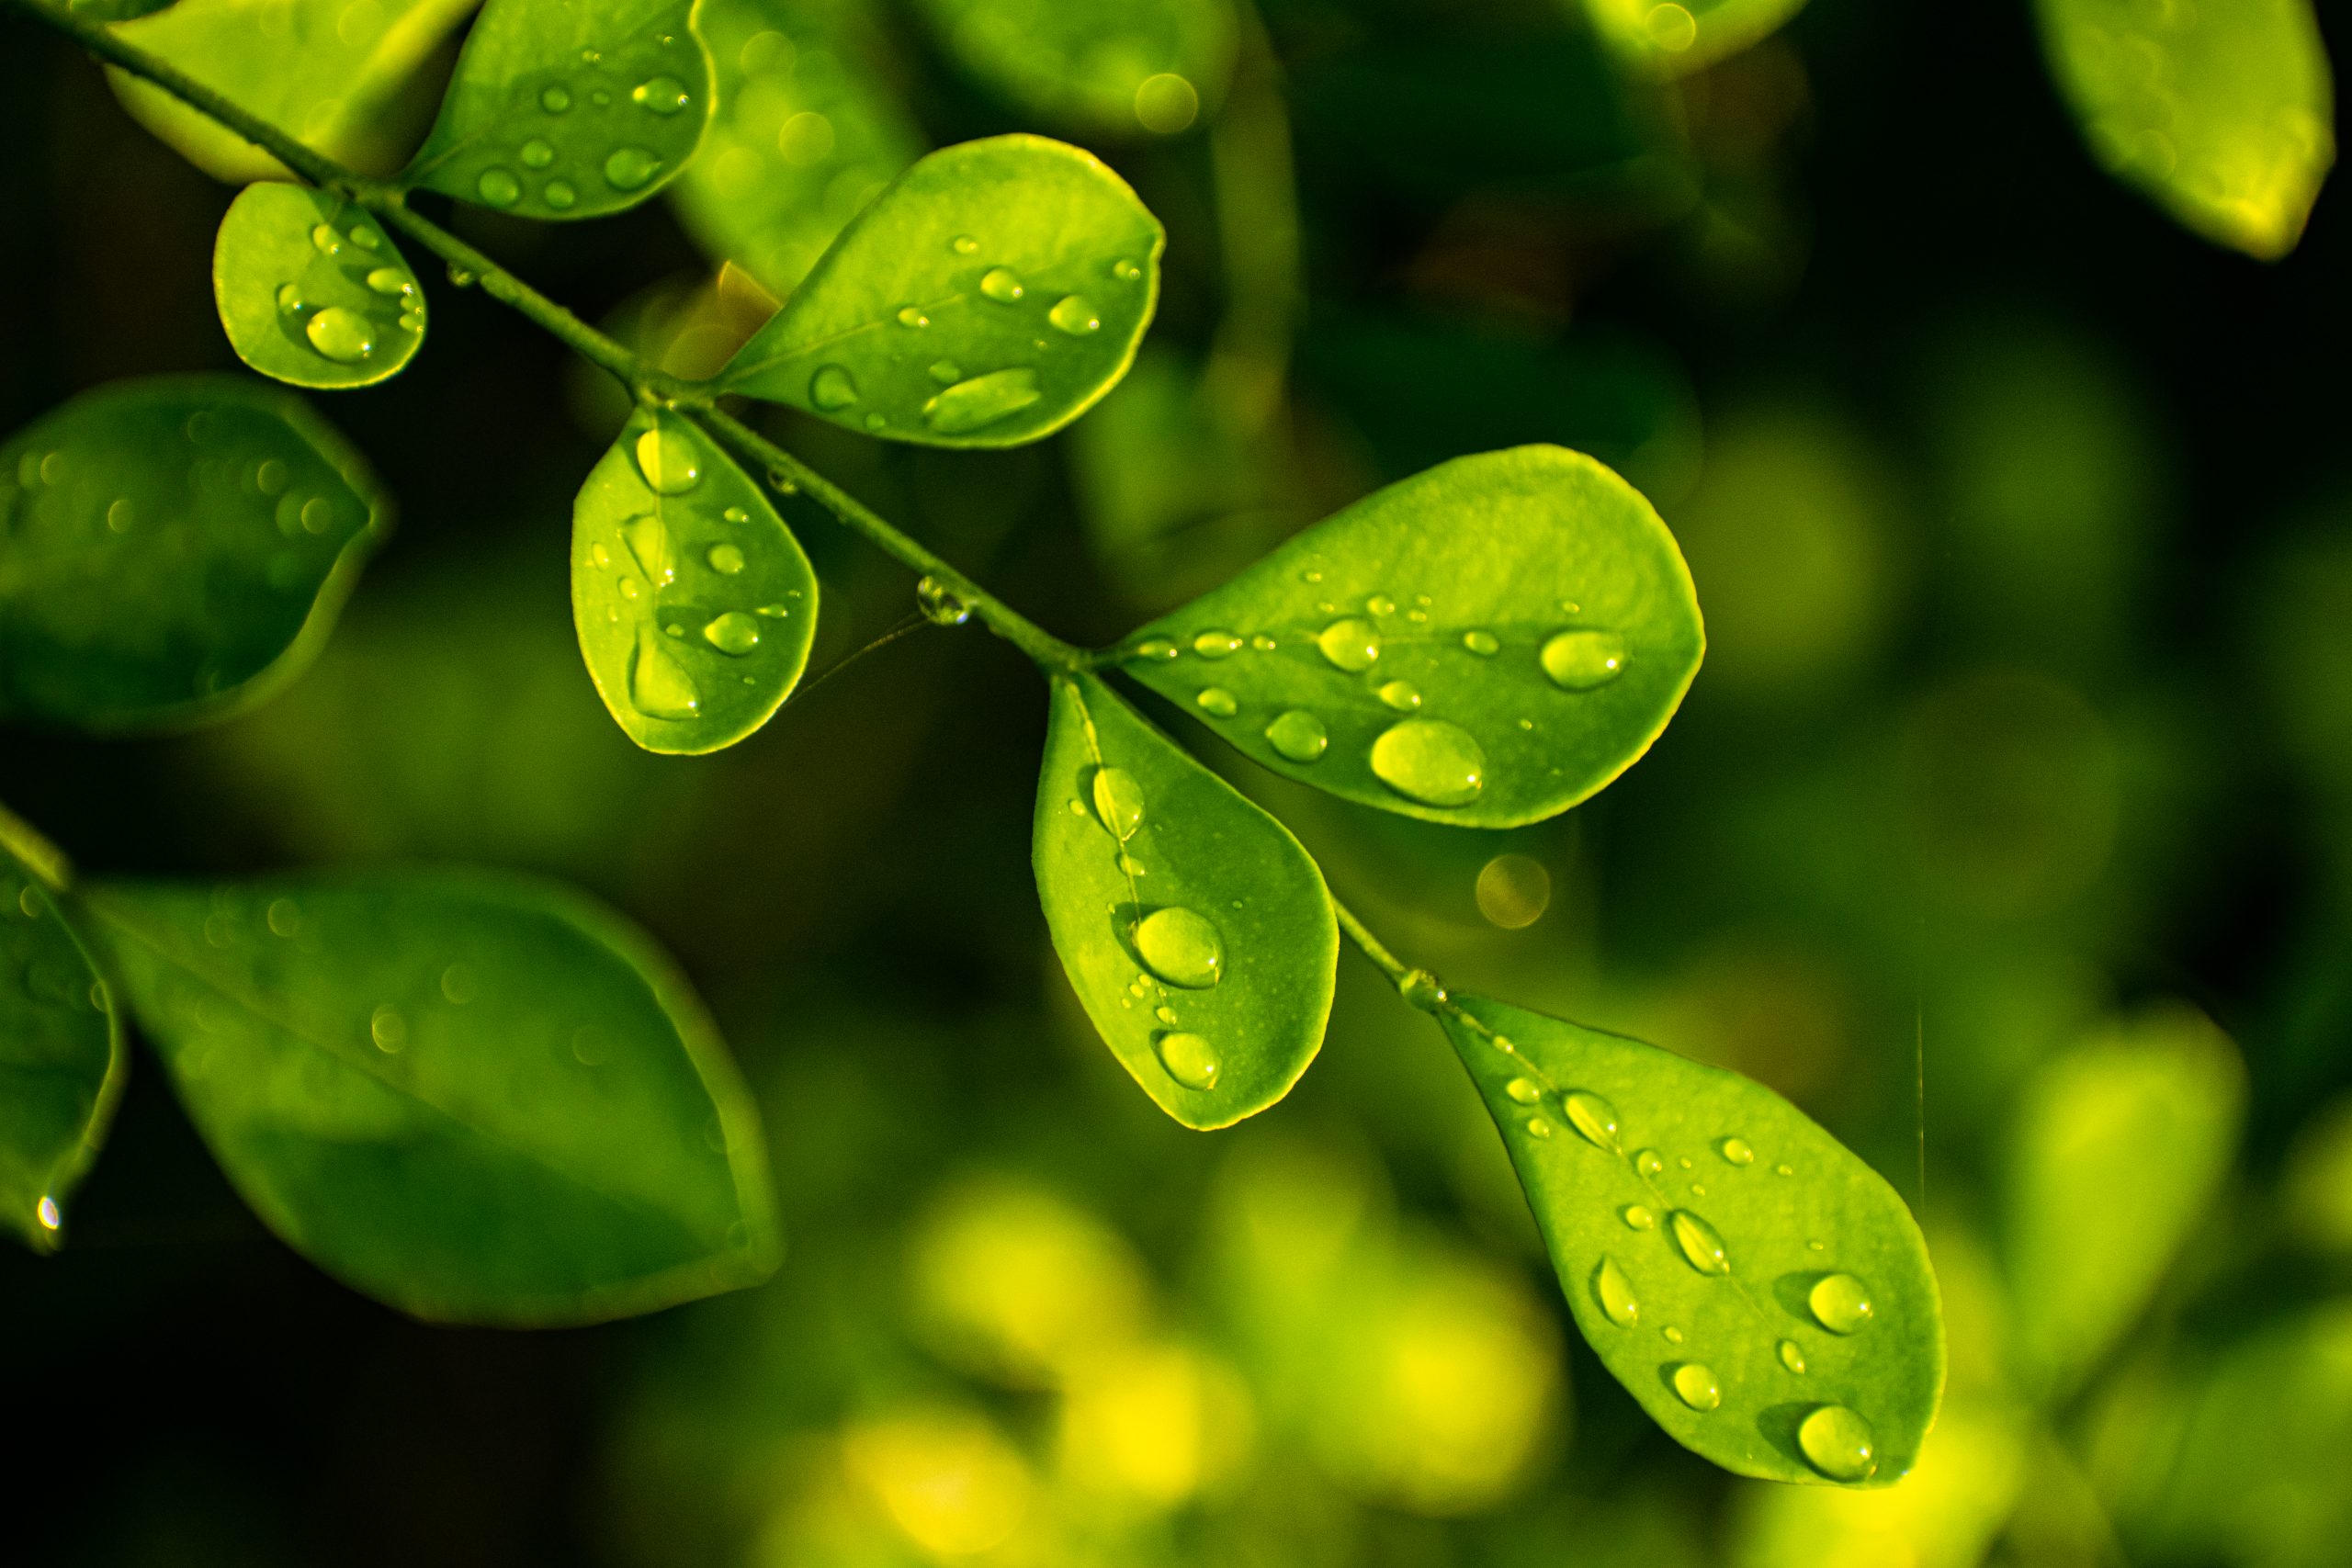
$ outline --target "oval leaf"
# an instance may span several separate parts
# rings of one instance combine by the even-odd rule
[[[293,385],[320,388],[351,388],[380,382],[402,369],[422,344],[426,324],[425,300],[415,276],[373,216],[333,192],[277,183],[249,186],[232,203],[218,232],[213,266],[214,293],[224,329],[238,355],[252,368]]]
[[[1758,42],[1785,24],[1803,7],[1804,0],[1689,0],[1688,5],[1653,0],[1584,0],[1585,9],[1595,28],[1622,58],[1646,71],[1662,75],[1681,75],[1724,59]]]
[[[614,719],[642,747],[661,753],[698,754],[730,746],[762,727],[796,686],[807,664],[818,612],[819,585],[807,556],[761,489],[694,423],[679,415],[640,410],[598,464],[575,501],[571,583],[575,624],[587,669]]]
[[[923,7],[944,43],[967,70],[1003,97],[1049,121],[1082,131],[1131,134],[1139,129],[1165,135],[1183,131],[1221,99],[1234,66],[1237,28],[1230,0],[1096,0],[1079,6],[1054,0],[925,0]]]
[[[718,379],[724,389],[800,408],[851,428],[908,442],[958,447],[1002,447],[1036,440],[1074,420],[1124,376],[1156,305],[1163,231],[1125,181],[1089,152],[1041,138],[1016,134],[959,144],[924,157],[854,220],[781,310],[744,347]]]
[[[709,54],[689,24],[693,0],[490,0],[469,37],[433,130],[402,178],[404,185],[436,190],[469,202],[539,220],[585,219],[622,211],[647,199],[681,173],[692,158],[710,120],[714,96]]]
[[[1945,1367],[1939,1299],[1923,1240],[1905,1203],[1875,1172],[1787,1101],[1749,1079],[1645,1044],[1486,999],[1463,996],[1442,1009],[1441,1019],[1500,1129],[1579,1328],[1603,1362],[1667,1432],[1695,1452],[1733,1472],[1769,1479],[1885,1486],[1911,1469],[1939,1404]]]
[[[1136,633],[1116,654],[1128,671],[1210,723],[1222,737],[1267,766],[1349,799],[1432,820],[1493,829],[1553,816],[1597,792],[1637,759],[1664,728],[1696,671],[1704,642],[1694,590],[1674,540],[1645,499],[1600,462],[1557,447],[1529,446],[1454,460],[1385,489],[1295,537],[1231,581]]]
[[[1191,1128],[1217,1129],[1266,1108],[1285,1095],[1319,1050],[1333,993],[1338,938],[1335,919],[1319,868],[1285,828],[1173,744],[1097,679],[1056,680],[1034,829],[1033,863],[1053,943],[1086,1012],[1121,1063],[1167,1113]]]
[[[2233,0],[2230,4],[2146,6],[2121,0],[2037,0],[2045,54],[2095,157],[2111,175],[2148,194],[2185,228],[2264,260],[2284,255],[2296,244],[2334,156],[2332,79],[2322,39],[2309,0]]]
[[[76,399],[0,446],[0,716],[99,730],[160,727],[218,717],[287,682],[315,656],[368,555],[390,528],[388,502],[357,454],[296,398],[231,378],[194,377],[118,383]]]
[[[643,935],[578,895],[528,879],[448,872],[406,872],[225,886],[120,885],[88,898],[132,1011],[163,1058],[189,1115],[239,1192],[286,1243],[351,1286],[420,1318],[526,1326],[594,1321],[644,1312],[756,1281],[778,1254],[756,1115],[720,1043],[689,988]]]
[[[129,1066],[119,1025],[89,954],[57,907],[48,887],[6,848],[0,848],[0,1221],[38,1251],[53,1251],[61,1240],[63,1201],[95,1158],[123,1087]],[[0,813],[0,837],[6,832],[5,813]]]

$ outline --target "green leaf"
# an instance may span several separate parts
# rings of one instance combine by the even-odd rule
[[[2196,233],[2258,258],[2276,259],[2294,248],[2334,157],[2332,77],[2323,41],[2309,0],[2233,0],[2226,4],[2154,6],[2125,0],[2036,0],[2045,54],[2095,157],[2110,174],[2151,197],[2178,222]]]
[[[61,911],[49,888],[6,845],[8,818],[0,811],[0,1221],[39,1252],[53,1251],[61,1241],[63,1202],[96,1157],[125,1083],[129,1066],[119,1024],[90,955]]]
[[[356,452],[296,398],[231,377],[187,377],[115,383],[72,400],[0,446],[0,716],[101,731],[176,726],[221,717],[289,681],[316,656],[367,558],[390,530],[389,502]]]
[[[415,276],[373,216],[334,192],[266,182],[249,186],[232,203],[218,232],[213,266],[214,291],[224,330],[240,357],[255,370],[297,386],[348,389],[380,382],[404,367],[422,344],[425,328],[425,301]]]
[[[1082,132],[1172,134],[1184,130],[1222,99],[1236,57],[1237,26],[1230,0],[1095,0],[1075,5],[1059,0],[923,0],[922,7],[944,44],[968,73],[1004,98],[1042,119]]]
[[[1347,798],[1426,819],[1487,828],[1513,827],[1554,815],[1596,793],[1643,754],[1673,714],[1699,665],[1704,641],[1690,579],[1671,536],[1645,500],[1601,463],[1559,447],[1527,446],[1454,460],[1383,490],[1294,538],[1233,581],[1135,633],[1117,654],[1128,671],[1211,723],[1220,735],[1266,766]]]
[[[715,59],[718,107],[704,150],[673,189],[673,200],[688,232],[713,260],[733,260],[779,299],[790,295],[845,225],[925,150],[922,132],[869,65],[856,5],[842,0],[705,0],[695,21]]]
[[[751,1283],[771,1270],[779,1253],[756,1114],[718,1038],[686,984],[645,936],[586,898],[533,878],[408,870],[220,886],[116,884],[87,898],[133,1014],[159,1053],[192,1120],[239,1192],[286,1243],[353,1287],[421,1318],[523,1326],[590,1322],[645,1312]]]
[[[2014,1338],[2023,1370],[2035,1384],[2052,1393],[2065,1393],[2140,1315],[2159,1281],[2218,1199],[2235,1153],[2245,1100],[2245,1073],[2233,1043],[2201,1014],[2177,1004],[2141,1015],[2045,1064],[2028,1086],[2015,1117],[2006,1180],[2004,1241],[2016,1314]]]
[[[1940,1303],[1923,1240],[1905,1203],[1875,1172],[1787,1101],[1749,1079],[1647,1045],[1484,998],[1461,996],[1442,1009],[1442,1021],[1498,1125],[1580,1330],[1601,1360],[1671,1437],[1724,1469],[1759,1478],[1886,1486],[1910,1471],[1938,1407],[1945,1372]]]
[[[1645,71],[1670,76],[1695,71],[1748,48],[1781,27],[1802,8],[1804,0],[1693,0],[1687,6],[1668,0],[1581,0],[1586,16],[1621,58]]]
[[[680,174],[694,156],[712,116],[711,57],[690,25],[693,0],[490,0],[466,42],[438,118],[401,180],[484,206],[539,220],[586,219],[621,211],[644,201]]]
[[[571,582],[575,623],[586,668],[617,724],[639,745],[657,752],[695,755],[730,746],[759,728],[780,706],[806,669],[818,613],[819,585],[808,558],[763,492],[699,426],[683,416],[640,410],[593,471],[575,502]]]
[[[1056,680],[1035,821],[1033,863],[1053,943],[1085,1010],[1121,1063],[1169,1115],[1194,1129],[1221,1128],[1274,1104],[1295,1083],[1319,1049],[1333,994],[1338,936],[1321,872],[1287,829],[1182,751],[1093,676]]]
[[[1015,134],[964,143],[926,155],[853,220],[778,314],[752,339],[718,379],[726,389],[801,408],[848,427],[899,440],[945,446],[1003,447],[1037,440],[1072,421],[1124,376],[1156,305],[1163,230],[1125,183],[1089,152],[1041,138]]]
[[[398,162],[394,104],[481,0],[373,0],[362,6],[346,0],[178,0],[168,8],[116,28],[122,39],[166,61],[246,110],[281,128],[315,151],[364,172],[381,172]],[[109,82],[129,113],[164,142],[217,178],[235,184],[290,177],[279,161],[150,84],[110,68]]]

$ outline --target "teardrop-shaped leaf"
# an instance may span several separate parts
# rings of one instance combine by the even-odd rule
[[[224,330],[240,357],[254,370],[295,385],[320,388],[362,387],[387,379],[406,366],[422,344],[426,324],[425,301],[417,278],[373,216],[334,192],[272,182],[249,186],[232,203],[218,232],[213,266],[214,291]]]
[[[396,101],[481,0],[177,0],[167,8],[118,27],[119,35],[329,157],[367,173],[390,172],[406,147],[393,144],[399,130]],[[219,179],[237,184],[289,177],[280,162],[152,84],[110,68],[109,82],[127,111],[168,145]]]
[[[923,8],[942,39],[965,69],[1004,98],[1050,123],[1080,131],[1130,135],[1139,130],[1170,135],[1186,130],[1219,104],[1234,66],[1237,28],[1231,0],[1094,0],[1076,6],[1060,0],[924,0]]]
[[[1584,10],[1595,28],[1621,57],[1643,70],[1661,75],[1679,75],[1709,65],[1752,46],[1781,27],[1801,9],[1805,0],[1689,0],[1688,5],[1665,0],[1583,0]]]
[[[2036,0],[2045,53],[2094,156],[2111,175],[2148,194],[2183,227],[2263,260],[2285,255],[2298,241],[2335,153],[2331,71],[2310,0],[2234,0],[2213,4],[2147,5],[2127,0]]]
[[[1128,672],[1179,702],[1260,762],[1343,797],[1426,819],[1487,828],[1513,827],[1554,815],[1596,793],[1641,756],[1668,723],[1698,668],[1704,639],[1691,581],[1671,535],[1641,495],[1595,459],[1554,446],[1528,446],[1457,459],[1382,490],[1296,536],[1229,582],[1135,633],[1116,654]]]
[[[192,1120],[239,1192],[285,1242],[351,1286],[418,1317],[528,1326],[588,1322],[640,1313],[751,1283],[772,1269],[778,1251],[757,1116],[698,999],[645,936],[582,897],[533,879],[442,870],[274,880],[211,888],[127,883],[93,891],[87,901],[133,1015],[162,1057]]]
[[[61,1238],[64,1202],[98,1152],[126,1078],[128,1064],[119,1024],[92,960],[41,879],[0,841],[0,1220],[37,1251],[53,1251]],[[8,838],[6,814],[0,810],[0,840]]]
[[[288,681],[314,658],[368,555],[390,529],[389,502],[356,452],[295,397],[235,378],[190,376],[117,383],[73,400],[0,446],[0,716],[101,731],[176,725],[220,717]]]
[[[487,207],[540,220],[585,219],[624,210],[645,200],[679,175],[695,154],[713,113],[712,68],[707,51],[689,24],[694,0],[489,0],[467,40],[435,125],[401,181]]]
[[[761,489],[698,425],[680,415],[640,409],[593,471],[575,502],[571,581],[575,623],[586,668],[617,724],[642,747],[657,752],[695,755],[730,746],[763,726],[796,685],[806,667],[818,614],[819,585],[808,558]]]
[[[689,233],[713,260],[733,260],[779,299],[789,296],[849,220],[925,150],[922,132],[869,63],[869,43],[857,25],[863,7],[825,0],[704,0],[695,23],[713,54],[718,107],[704,149],[673,190],[673,199]]]
[[[1089,152],[1043,138],[1014,134],[959,144],[926,155],[852,221],[777,315],[754,335],[718,379],[724,389],[801,408],[848,427],[898,440],[945,446],[1003,447],[1039,439],[1074,420],[1124,376],[1156,305],[1163,230],[1122,178]]]
[[[1303,1074],[1320,1046],[1333,993],[1338,936],[1320,869],[1287,829],[1177,747],[1096,678],[1056,679],[1035,821],[1032,860],[1053,944],[1087,1013],[1121,1063],[1169,1115],[1193,1128],[1221,1128],[1275,1103]]]
[[[1499,1127],[1579,1328],[1601,1360],[1662,1427],[1693,1451],[1733,1472],[1774,1480],[1888,1485],[1909,1471],[1939,1406],[1945,1365],[1939,1300],[1922,1236],[1902,1200],[1875,1172],[1787,1101],[1749,1079],[1639,1043],[1476,997],[1456,997],[1440,1017]]]

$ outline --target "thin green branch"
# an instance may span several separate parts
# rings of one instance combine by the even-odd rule
[[[67,856],[45,837],[6,807],[0,805],[0,851],[11,856],[53,894],[62,895],[68,892],[73,879],[72,864]]]

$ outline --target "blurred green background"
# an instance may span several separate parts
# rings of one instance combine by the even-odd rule
[[[385,388],[315,400],[379,465],[402,516],[320,665],[275,702],[217,730],[141,742],[0,735],[0,795],[94,871],[204,875],[336,863],[458,859],[551,871],[651,926],[707,993],[764,1106],[791,1256],[767,1287],[627,1325],[535,1336],[422,1327],[339,1289],[280,1247],[238,1203],[145,1062],[59,1258],[0,1250],[1,1390],[19,1444],[5,1557],[46,1564],[1146,1565],[1874,1568],[2125,1564],[2303,1568],[2352,1559],[2352,469],[2343,432],[2352,336],[2352,217],[2324,197],[2300,250],[2269,266],[2206,245],[2097,171],[2047,81],[2026,8],[1817,1],[1781,33],[1670,85],[1633,78],[1550,0],[1268,0],[1134,105],[1056,98],[947,4],[707,0],[729,116],[673,201],[561,230],[459,211],[468,237],[684,371],[721,358],[875,187],[924,147],[1017,128],[1079,140],[1126,174],[1170,231],[1162,315],[1129,381],[1065,436],[1001,456],[895,448],[775,415],[786,444],[1062,635],[1106,642],[1356,495],[1449,456],[1534,440],[1589,449],[1645,489],[1685,545],[1710,624],[1708,664],[1666,739],[1606,796],[1540,829],[1479,835],[1367,812],[1272,780],[1170,720],[1296,829],[1374,929],[1449,979],[1736,1067],[1785,1092],[1884,1171],[1922,1216],[1945,1293],[1953,1369],[1943,1420],[1908,1483],[1859,1495],[1731,1480],[1665,1439],[1577,1341],[1492,1128],[1441,1037],[1350,953],[1324,1055],[1285,1104],[1226,1134],[1190,1134],[1159,1114],[1092,1038],[1047,948],[1026,861],[1043,691],[1018,656],[973,629],[899,641],[719,757],[657,760],[612,726],[579,665],[563,569],[571,495],[621,417],[616,395],[479,292],[439,287],[426,352]],[[209,299],[210,238],[230,195],[127,119],[74,50],[0,13],[0,429],[111,377],[234,366]],[[897,623],[912,603],[900,570],[808,510],[792,514],[826,588],[817,669]]]

